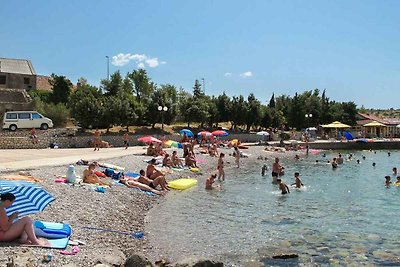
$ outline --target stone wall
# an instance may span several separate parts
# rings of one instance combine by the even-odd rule
[[[19,130],[15,132],[4,130],[0,132],[0,149],[24,149],[45,148],[49,147],[51,143],[57,143],[60,148],[79,148],[90,147],[93,140],[93,135],[85,134],[80,134],[72,129],[51,129],[47,130],[37,130],[37,135],[39,140],[39,144],[34,144],[30,136],[30,130]],[[262,139],[262,137],[254,134],[234,134],[230,136],[221,138],[223,140],[239,139],[243,142],[257,142]],[[102,141],[107,141],[112,147],[120,147],[124,146],[123,141],[123,134],[117,135],[102,135],[101,137]],[[181,137],[178,135],[168,135],[164,136],[155,136],[156,138],[168,140],[174,140],[179,141]],[[139,145],[142,144],[136,140],[142,135],[130,135],[130,145]]]

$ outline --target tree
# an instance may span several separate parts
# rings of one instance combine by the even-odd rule
[[[177,92],[175,86],[167,84],[166,85],[162,85],[153,92],[151,96],[151,100],[148,106],[147,114],[148,122],[154,127],[157,122],[161,122],[161,116],[163,116],[165,124],[169,124],[174,121],[177,115],[178,108],[177,105]],[[158,110],[159,106],[166,107],[169,109],[163,114]]]
[[[196,97],[201,97],[205,95],[204,92],[201,87],[202,87],[199,81],[199,79],[198,81],[196,78],[195,83],[193,87],[193,96]]]
[[[247,100],[246,120],[246,130],[249,131],[252,126],[256,127],[260,125],[262,117],[262,114],[261,105],[260,101],[256,99],[253,93],[250,93]]]
[[[116,96],[123,88],[123,80],[119,70],[117,71],[112,74],[111,75],[111,79],[109,80],[105,79],[101,80],[101,87],[105,93],[106,96]]]
[[[295,128],[299,130],[303,127],[305,117],[304,116],[304,106],[301,101],[299,96],[297,92],[290,103],[288,118],[288,126],[291,127]]]
[[[269,102],[268,107],[273,108],[275,108],[275,99],[274,92]]]
[[[102,97],[100,91],[96,87],[88,85],[83,85],[71,94],[69,104],[71,115],[79,124],[79,125],[84,128],[99,127],[100,123],[103,112],[101,97]]]
[[[218,122],[225,122],[230,121],[231,103],[231,99],[227,96],[225,92],[223,92],[223,94],[214,99],[216,109],[217,114],[216,121],[218,127]]]
[[[241,95],[238,97],[234,96],[232,99],[231,112],[231,117],[232,129],[236,129],[238,125],[239,126],[245,124],[247,111],[246,102],[243,96]]]
[[[71,81],[64,76],[59,76],[53,73],[50,77],[49,82],[52,87],[52,90],[51,101],[56,104],[60,103],[67,104],[71,93],[72,85]]]
[[[136,100],[140,103],[144,103],[148,101],[149,98],[153,92],[155,88],[154,84],[148,76],[146,70],[142,69],[138,69],[140,70],[135,70],[131,73],[128,73],[127,76],[129,78],[132,85],[132,91],[135,96],[136,96]]]

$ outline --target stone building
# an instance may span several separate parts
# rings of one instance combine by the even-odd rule
[[[27,91],[31,90],[42,89],[41,88],[37,88],[38,82],[40,87],[48,90],[48,77],[37,75],[35,70],[30,60],[22,59],[18,59],[0,58],[0,120],[2,120],[4,112],[14,110],[34,110],[34,105],[32,100],[27,93]]]

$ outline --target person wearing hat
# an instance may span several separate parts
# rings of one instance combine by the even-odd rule
[[[295,172],[294,175],[295,179],[295,183],[291,184],[293,186],[294,184],[296,188],[301,188],[303,185],[304,187],[304,185],[301,180],[300,177],[300,176],[299,172]]]

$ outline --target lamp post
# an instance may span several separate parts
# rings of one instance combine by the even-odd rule
[[[106,56],[107,60],[107,80],[109,81],[110,76],[109,75],[109,56]]]
[[[164,131],[164,112],[167,112],[168,111],[168,107],[166,106],[162,107],[164,106],[158,106],[158,110],[161,112],[162,122],[162,131]]]
[[[306,122],[309,118],[310,121],[312,119],[313,115],[314,114],[308,113],[306,115],[305,113]]]
[[[203,77],[202,79],[203,91],[205,95],[205,80]]]

